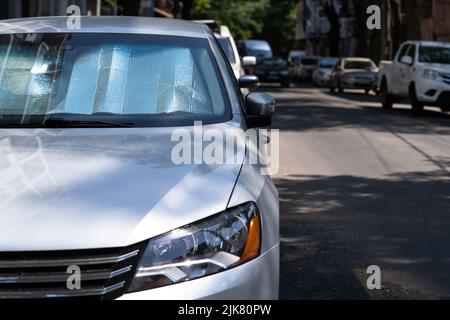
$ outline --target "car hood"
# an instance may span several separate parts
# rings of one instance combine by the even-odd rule
[[[223,165],[189,164],[175,165],[171,159],[172,148],[180,142],[171,140],[172,128],[112,128],[106,129],[82,128],[76,129],[0,129],[0,239],[0,251],[60,250],[117,247],[133,244],[207,217],[225,209],[229,200],[241,167],[240,163]],[[227,124],[203,126],[203,130],[212,126],[222,132],[230,132],[242,139],[240,131]],[[234,152],[239,156],[245,153],[245,145],[241,145]],[[187,127],[185,132],[193,134],[193,127]]]
[[[422,63],[423,68],[432,69],[438,72],[446,74],[450,74],[450,65],[446,64],[425,63]]]

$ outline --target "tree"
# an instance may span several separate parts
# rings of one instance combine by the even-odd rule
[[[270,0],[195,0],[193,17],[197,19],[215,19],[218,23],[229,26],[234,35],[238,39],[248,39],[260,35],[262,32],[264,18],[266,14]]]
[[[297,16],[296,7],[298,0],[195,0],[194,11],[193,16],[198,19],[213,19],[222,24],[229,26],[235,38],[243,40],[251,38],[266,40],[271,44],[273,50],[276,55],[286,56],[288,52],[296,47],[295,32],[295,25]]]
[[[137,16],[139,13],[139,11],[141,0],[118,0],[118,6],[120,10],[119,14],[126,16]]]
[[[328,34],[329,48],[329,52],[330,56],[336,57],[340,56],[340,34],[341,26],[339,18],[339,14],[337,12],[334,4],[334,0],[320,0],[320,3],[324,10],[324,12],[330,24],[330,30]]]
[[[192,15],[192,11],[194,7],[194,0],[184,0],[183,3],[182,18],[187,20],[191,19]]]
[[[283,57],[287,56],[290,50],[296,49],[295,28],[297,20],[297,0],[270,0],[270,7],[266,14],[264,21],[263,32],[259,36],[270,43],[275,54]]]

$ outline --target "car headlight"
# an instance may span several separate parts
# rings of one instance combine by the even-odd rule
[[[429,69],[425,69],[424,72],[423,76],[425,79],[434,80],[438,80],[440,78],[440,74],[437,71]]]
[[[260,256],[261,242],[261,230],[260,217],[255,203],[246,203],[246,204],[227,210],[221,213],[193,224],[174,230],[150,240],[140,261],[134,278],[128,292],[135,292],[173,284],[199,278],[230,269]]]

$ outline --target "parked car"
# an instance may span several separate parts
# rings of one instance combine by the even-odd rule
[[[241,59],[234,39],[228,27],[224,25],[220,25],[213,20],[197,20],[193,22],[201,23],[206,25],[212,29],[221,47],[224,51],[229,61],[234,73],[236,78],[238,79],[245,74],[243,67],[254,67],[256,64],[256,57],[246,56]]]
[[[293,50],[289,52],[288,57],[288,63],[292,64],[297,63],[300,58],[306,56],[306,52],[302,50]]]
[[[262,59],[255,69],[255,74],[261,82],[272,83],[280,83],[281,87],[289,88],[292,80],[292,75],[289,67],[287,62],[284,59],[277,57],[273,58]]]
[[[324,58],[320,59],[316,68],[313,73],[313,84],[317,86],[326,87],[330,86],[331,82],[331,74],[333,69],[336,65],[339,59],[337,58]]]
[[[0,153],[3,160],[0,173],[0,298],[42,298],[155,299],[277,299],[279,278],[278,194],[270,178],[260,174],[260,164],[247,164],[241,156],[249,146],[242,130],[267,125],[274,110],[274,99],[262,93],[252,93],[242,99],[226,59],[209,29],[195,23],[179,20],[136,17],[81,17],[81,29],[68,28],[64,17],[4,20],[0,27],[0,55],[3,67],[0,77]],[[213,129],[215,134],[231,134],[231,138],[245,143],[232,151],[238,160],[221,165],[211,165],[200,161],[174,162],[174,134],[193,137],[195,121],[203,121],[202,130]],[[258,78],[247,75],[240,78],[240,86],[254,86]],[[71,273],[82,277],[80,287],[68,288]]]
[[[297,58],[297,62],[294,62],[293,66],[293,70],[294,76],[295,78],[301,81],[311,81],[313,73],[317,66],[319,59],[320,58],[308,56],[305,56],[298,59]]]
[[[331,80],[330,91],[334,92],[336,88],[339,92],[343,92],[346,89],[363,89],[367,93],[377,88],[378,76],[379,71],[375,63],[371,59],[365,58],[345,58],[339,60],[331,74]]]
[[[445,111],[450,111],[450,43],[444,43],[424,41],[408,41],[402,45],[396,54],[394,61],[390,62],[385,61],[381,63],[379,88],[381,92],[382,102],[383,107],[387,109],[392,108],[394,102],[404,99],[410,99],[412,106],[412,110],[416,113],[420,113],[426,105],[439,107]]]
[[[239,51],[242,57],[243,56],[253,56],[257,58],[257,64],[261,60],[268,58],[272,58],[273,57],[273,53],[271,48],[268,42],[263,40],[257,40],[251,39],[253,40],[249,40],[241,41],[239,44]]]

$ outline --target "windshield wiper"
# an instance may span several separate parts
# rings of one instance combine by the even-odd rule
[[[70,114],[64,115],[59,114],[53,115],[46,116],[42,123],[43,127],[79,127],[91,127],[89,126],[98,127],[134,127],[134,124],[130,123],[112,121],[104,119],[89,119],[88,117]]]

